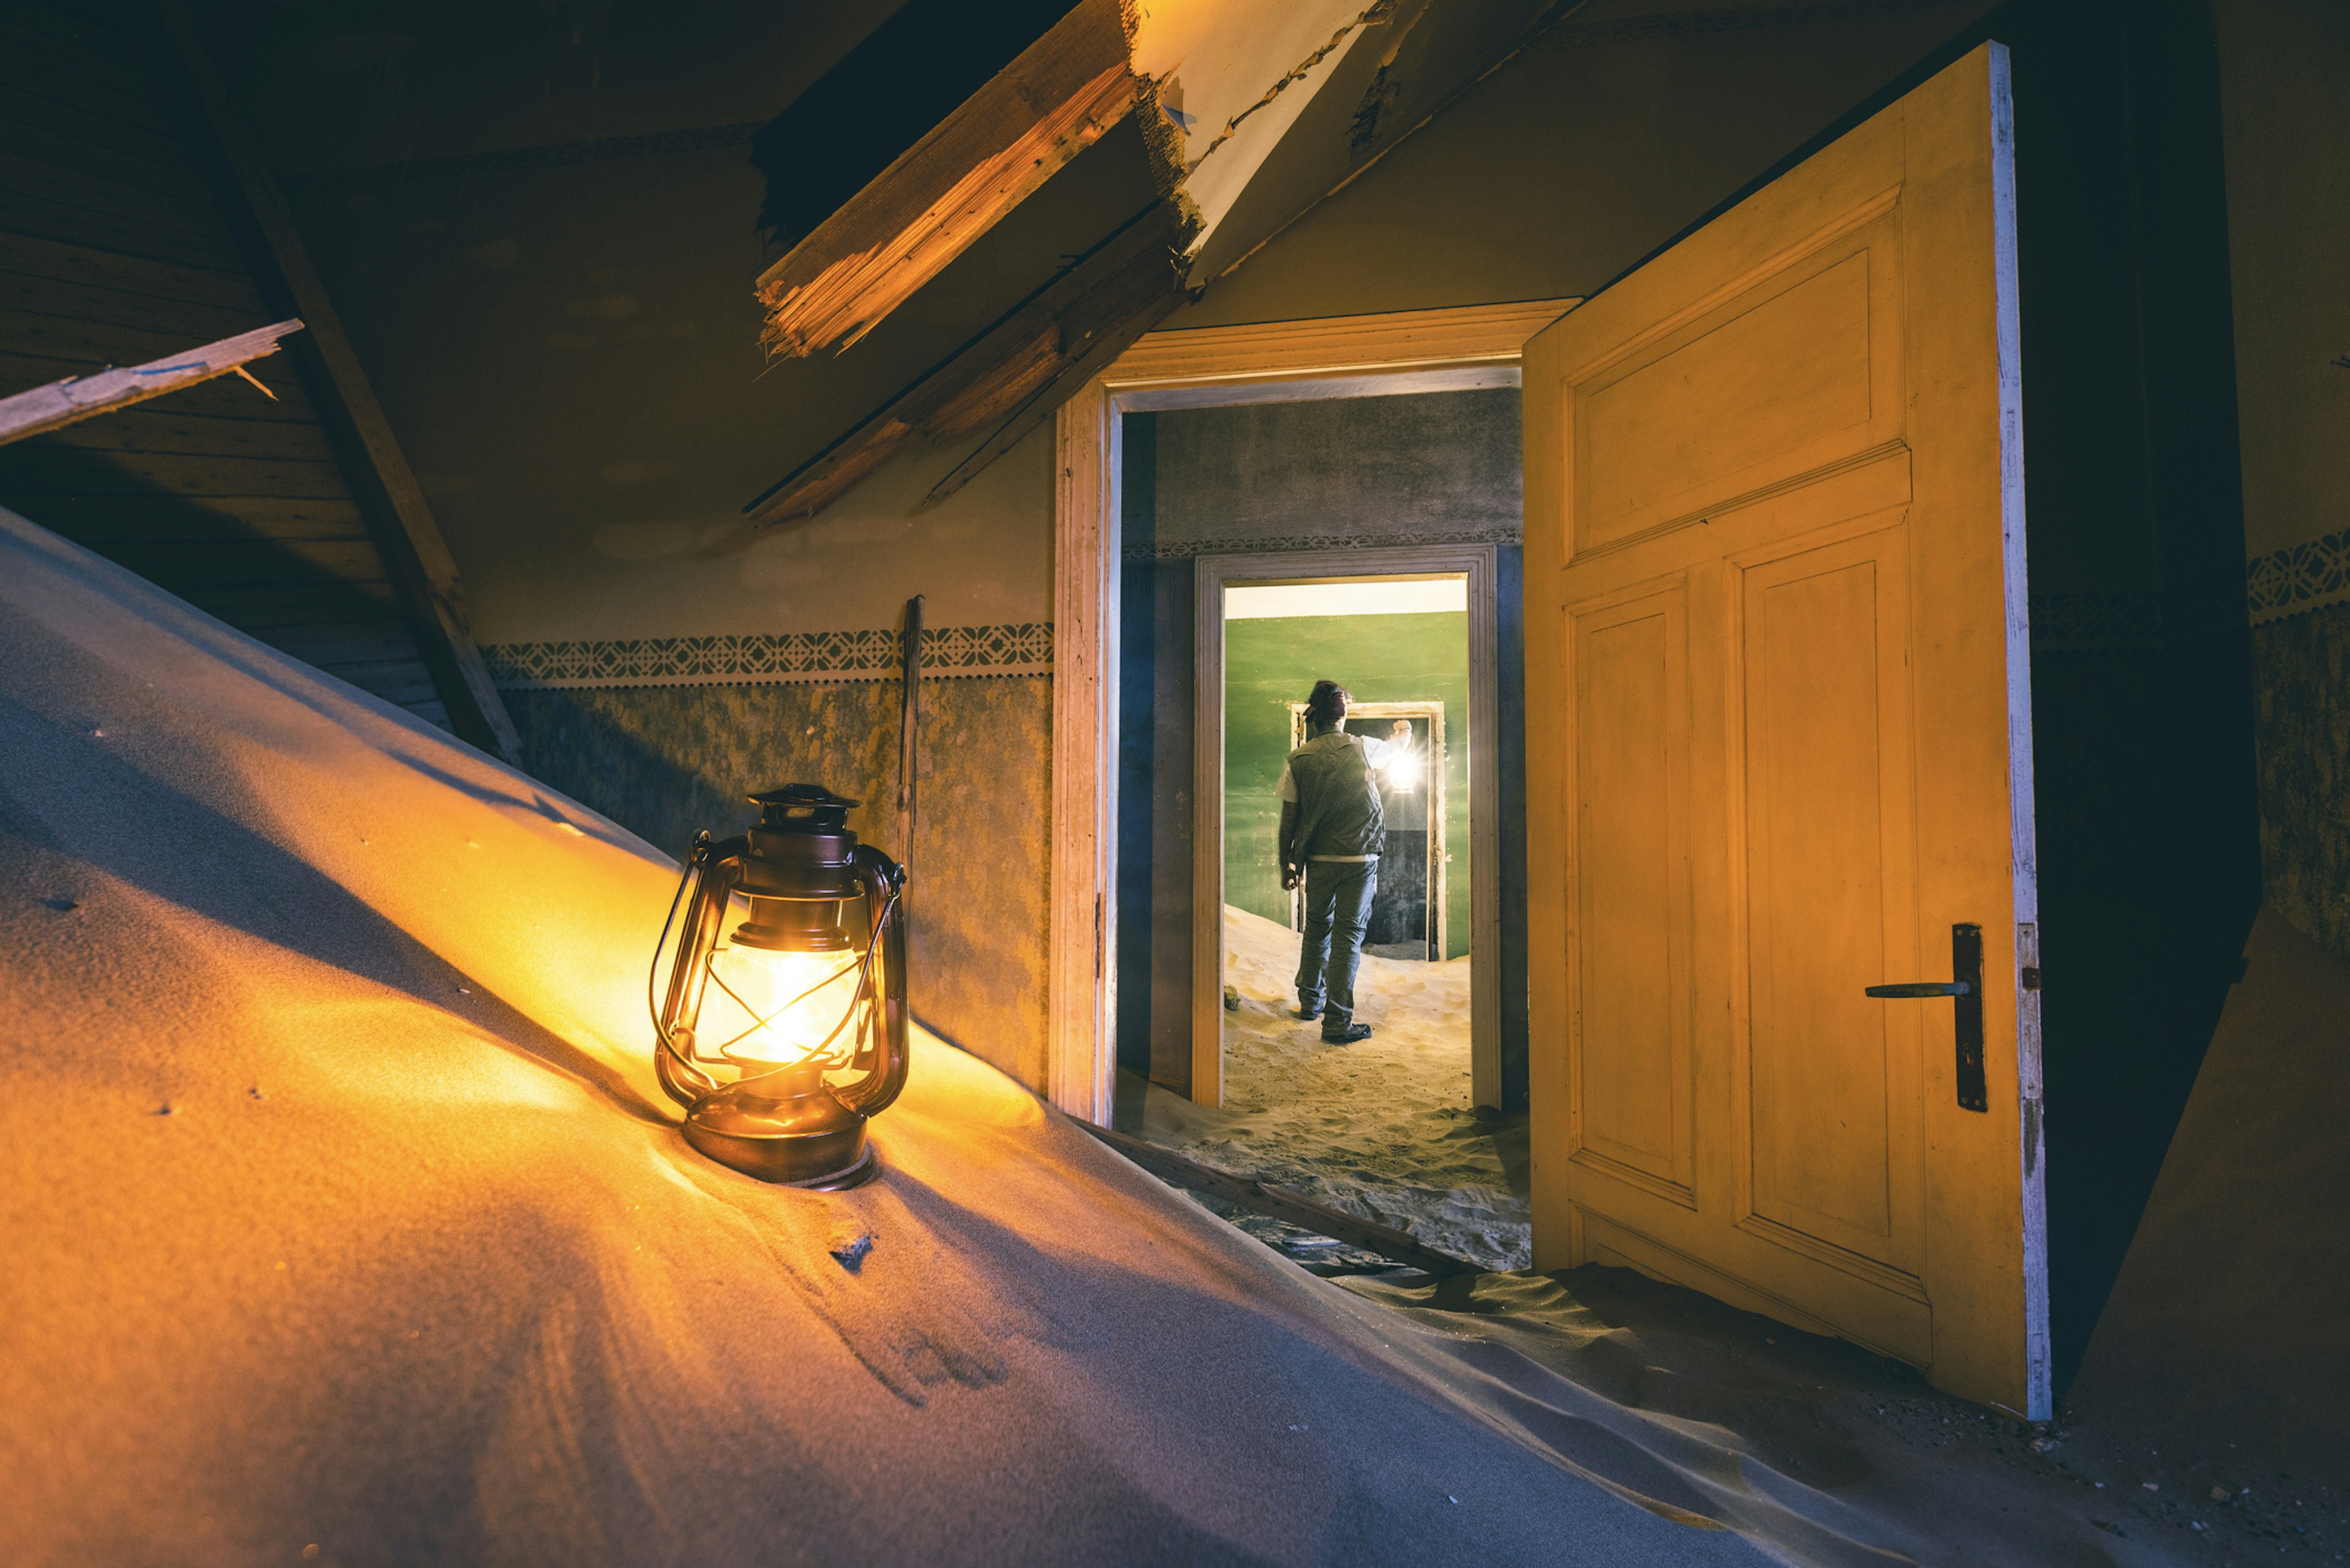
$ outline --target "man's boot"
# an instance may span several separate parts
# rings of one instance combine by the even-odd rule
[[[1374,1032],[1369,1025],[1348,1022],[1334,1025],[1326,1019],[1322,1034],[1323,1041],[1327,1044],[1348,1044],[1368,1039]]]

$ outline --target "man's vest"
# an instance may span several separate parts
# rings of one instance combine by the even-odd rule
[[[1298,798],[1293,852],[1299,857],[1378,856],[1384,849],[1384,820],[1379,791],[1359,739],[1339,731],[1315,737],[1287,758]]]

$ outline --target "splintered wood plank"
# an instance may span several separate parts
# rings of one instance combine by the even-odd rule
[[[230,331],[211,339],[185,329],[151,330],[89,320],[12,311],[0,316],[0,352],[70,362],[77,366],[77,374],[107,366],[140,366],[191,352],[206,342],[233,341],[268,324],[247,317],[235,320]]]
[[[222,419],[308,420],[312,415],[299,379],[287,368],[269,362],[248,362],[247,371],[276,393],[274,401],[236,376],[221,378],[173,390],[169,407],[175,411]],[[98,362],[17,355],[0,351],[0,399],[68,378],[88,376],[107,367]]]
[[[243,311],[257,317],[266,314],[261,294],[248,275],[180,265],[169,260],[135,256],[55,239],[0,230],[0,272],[144,296],[165,301],[182,301],[224,310]],[[0,286],[13,291],[18,286],[13,277],[0,280]]]
[[[940,272],[1055,171],[1133,110],[1137,96],[1118,0],[1082,0],[1077,7],[760,276],[757,295],[769,312],[764,339],[777,356],[802,356],[852,344]]]
[[[212,344],[168,355],[148,363],[49,383],[0,400],[0,443],[20,439],[235,371],[246,362],[276,353],[279,339],[303,327],[299,319],[284,321]]]
[[[759,527],[820,511],[917,439],[956,440],[1038,407],[1045,390],[1065,380],[1072,363],[1097,357],[1099,345],[1118,335],[1137,314],[1149,315],[1135,337],[1180,298],[1174,258],[1189,234],[1189,223],[1172,203],[1157,203],[1088,256],[1003,317],[979,337],[922,377],[744,510]],[[1042,404],[1040,421],[1057,406],[1058,399]]]
[[[933,504],[955,493],[1050,418],[1062,404],[1173,310],[1184,296],[1183,280],[1170,259],[1139,258],[1089,294],[1061,325],[1060,362],[1055,373],[1008,411],[984,441],[934,486],[926,499]]]

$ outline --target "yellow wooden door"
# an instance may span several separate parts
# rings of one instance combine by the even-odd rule
[[[1536,1264],[1627,1263],[1803,1327],[1848,1337],[1922,1367],[1938,1386],[2039,1419],[2049,1408],[2040,1158],[2037,973],[2010,113],[2005,51],[1981,47],[1544,331],[1524,356],[1532,1092]],[[1865,992],[1891,982],[1958,983],[1972,942],[1982,957],[1970,995],[1884,1000]]]

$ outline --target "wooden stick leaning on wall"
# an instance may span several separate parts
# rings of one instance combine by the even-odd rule
[[[924,596],[917,595],[906,601],[903,639],[899,780],[898,802],[899,857],[901,867],[910,866],[917,815],[917,796],[920,665]]]
[[[510,763],[521,762],[520,739],[473,637],[455,563],[324,289],[277,187],[229,107],[227,93],[183,0],[153,0],[167,57],[158,61],[158,80],[183,88],[192,143],[213,173],[224,210],[265,298],[286,303],[310,328],[290,349],[318,409],[362,514],[395,585],[436,688],[458,736]]]
[[[135,367],[109,369],[90,375],[67,378],[0,400],[0,445],[38,434],[230,374],[242,375],[267,396],[276,396],[243,368],[249,362],[277,352],[279,339],[304,327],[302,320],[292,318]]]

